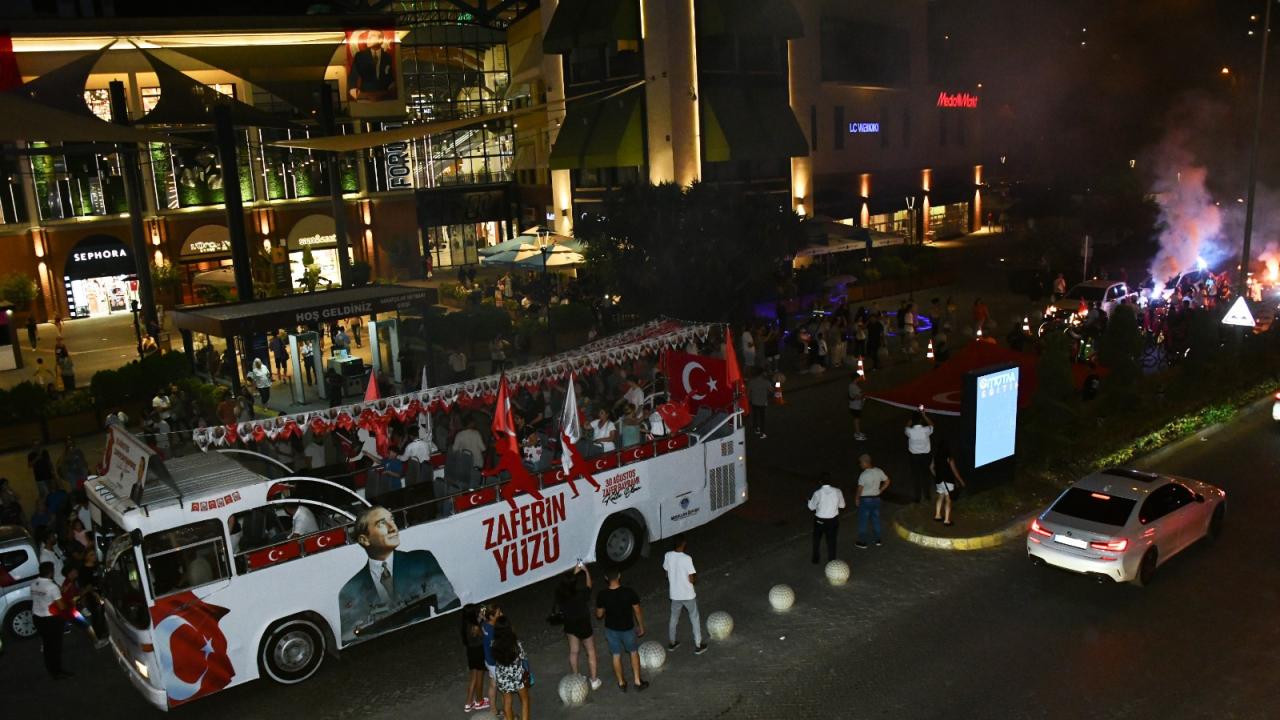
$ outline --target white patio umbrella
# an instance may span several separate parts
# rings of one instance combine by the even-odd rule
[[[538,247],[525,241],[514,246],[510,246],[494,253],[481,257],[481,264],[486,265],[512,265],[531,257],[540,257],[540,251]]]
[[[531,254],[512,261],[515,266],[522,269],[533,270],[548,269],[578,265],[584,263],[584,258],[581,252],[571,247],[557,243],[537,249]],[[545,261],[543,255],[544,251],[546,254]]]

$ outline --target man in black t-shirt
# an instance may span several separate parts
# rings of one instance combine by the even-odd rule
[[[614,672],[620,690],[625,692],[628,686],[624,677],[621,658],[624,652],[630,654],[631,668],[636,688],[641,691],[649,687],[649,682],[641,680],[638,647],[638,638],[645,635],[642,611],[638,594],[632,588],[621,586],[621,572],[615,568],[605,572],[608,588],[598,593],[596,603],[596,616],[604,620],[606,638],[611,652]]]

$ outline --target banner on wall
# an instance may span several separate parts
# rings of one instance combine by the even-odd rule
[[[373,29],[367,28],[346,31],[346,44],[347,98],[352,116],[365,117],[403,115],[405,105],[399,96],[399,75],[400,69],[397,34],[394,29]]]

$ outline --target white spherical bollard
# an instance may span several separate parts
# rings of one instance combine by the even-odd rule
[[[558,687],[558,693],[563,705],[570,707],[578,707],[585,703],[589,694],[590,687],[587,679],[579,674],[571,673],[560,680]]]
[[[831,585],[837,586],[846,584],[850,577],[851,572],[848,563],[842,560],[831,560],[825,565],[824,572],[827,579]]]
[[[795,602],[795,594],[793,590],[790,586],[783,584],[779,584],[772,587],[769,592],[769,602],[771,606],[775,611],[784,612],[790,610]]]
[[[727,612],[721,611],[717,611],[708,616],[706,623],[708,633],[711,638],[715,640],[725,640],[730,636],[734,628],[734,622],[731,616]]]
[[[641,667],[647,670],[656,670],[660,668],[664,665],[667,654],[666,650],[660,642],[655,640],[644,641],[640,646],[638,651]]]

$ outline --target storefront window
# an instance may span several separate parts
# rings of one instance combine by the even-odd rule
[[[262,129],[257,131],[261,149],[256,170],[262,176],[267,198],[273,200],[317,197],[329,195],[327,160],[322,153],[275,146],[270,143],[282,140],[307,138],[311,136],[310,131]],[[355,160],[344,154],[342,161],[343,192],[354,192],[358,190],[358,184]]]
[[[63,154],[30,155],[30,163],[41,219],[47,220],[116,214],[127,212],[123,181],[116,153],[94,153],[88,143],[62,143]],[[48,147],[45,142],[32,142],[29,147],[36,149]]]
[[[191,137],[205,144],[175,146],[162,143],[150,143],[149,156],[153,172],[154,186],[157,207],[172,209],[213,205],[224,202],[222,175],[217,150],[212,133],[200,133]],[[240,132],[237,153],[240,166],[240,184],[242,201],[249,202],[255,198],[250,172],[247,132]]]
[[[506,224],[502,220],[482,223],[431,227],[426,229],[424,237],[434,268],[478,263],[478,249],[501,242],[505,236]]]
[[[3,180],[0,190],[0,224],[23,223],[28,222],[27,210],[21,184],[21,170],[17,157],[13,152],[13,146],[7,145],[0,149],[0,176]]]

